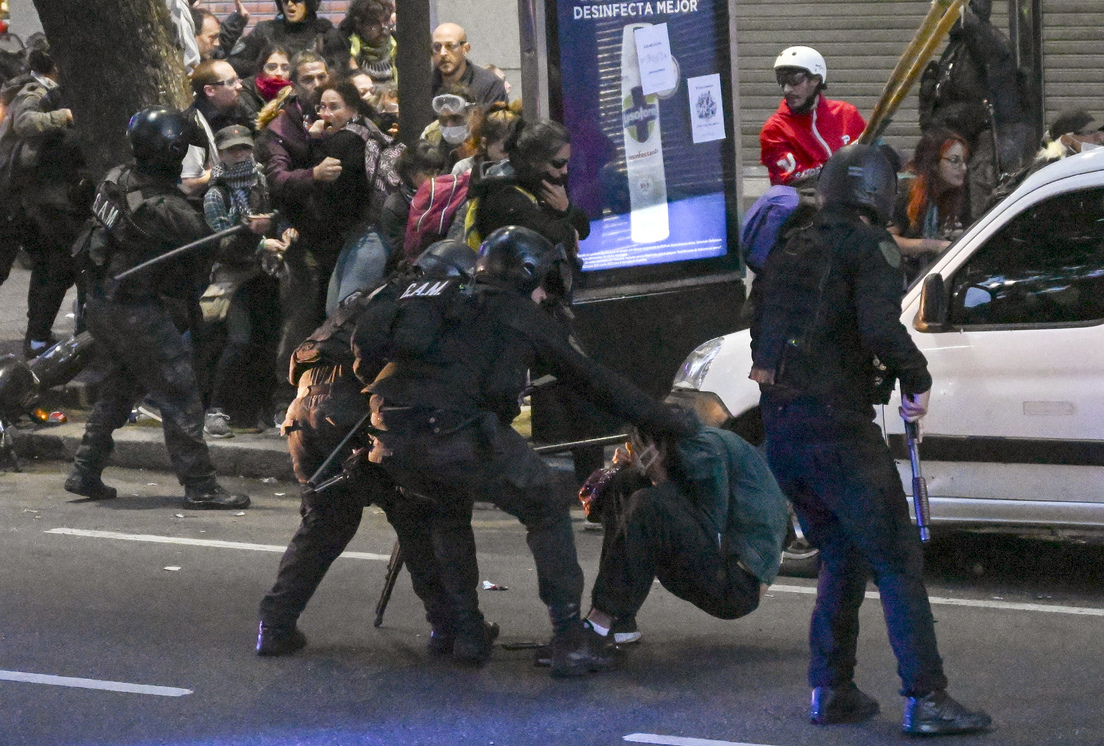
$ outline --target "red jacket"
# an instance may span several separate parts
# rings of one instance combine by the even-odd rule
[[[784,99],[777,110],[767,121],[760,132],[761,162],[767,167],[772,185],[786,184],[819,170],[834,152],[856,140],[865,128],[865,123],[855,106],[845,102],[829,100],[820,94],[817,106],[809,112],[797,116],[791,113]]]

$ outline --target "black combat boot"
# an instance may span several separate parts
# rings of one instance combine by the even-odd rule
[[[247,508],[250,504],[249,496],[242,494],[231,494],[219,484],[213,482],[208,484],[190,485],[185,487],[184,508],[199,509],[221,509],[226,510]]]
[[[284,626],[268,625],[262,622],[259,626],[258,636],[256,646],[256,651],[259,656],[281,656],[288,655],[303,648],[308,644],[305,636],[294,624],[289,627]]]
[[[922,697],[907,697],[905,706],[902,729],[904,733],[912,735],[943,735],[969,733],[988,730],[992,723],[991,717],[982,710],[970,711],[941,690],[930,693]]]
[[[812,690],[810,713],[810,721],[817,725],[848,723],[861,723],[877,715],[880,710],[878,702],[858,689],[852,681],[836,687],[817,687]]]
[[[451,651],[454,659],[462,663],[478,666],[484,665],[491,657],[493,645],[499,634],[500,629],[497,624],[490,624],[485,622],[480,622],[480,626],[470,633],[459,633],[455,636]]]
[[[611,636],[602,636],[581,621],[579,604],[570,604],[558,607],[549,607],[554,633],[549,646],[551,655],[551,674],[555,677],[567,677],[583,675],[612,668],[616,664],[615,649]]]
[[[85,497],[92,500],[109,500],[117,497],[117,490],[103,483],[100,475],[88,473],[78,469],[74,469],[64,483],[64,489],[68,492]]]

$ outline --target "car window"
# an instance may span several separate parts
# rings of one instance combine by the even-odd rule
[[[1104,320],[1104,189],[1095,188],[1055,196],[1024,211],[999,230],[955,275],[951,283],[951,324],[958,326],[1069,324]]]

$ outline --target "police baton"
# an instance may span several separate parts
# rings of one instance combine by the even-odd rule
[[[150,259],[120,273],[114,277],[113,281],[117,283],[135,275],[143,272],[152,267],[222,240],[248,230],[249,226],[244,223],[192,242]]]
[[[400,543],[396,539],[386,570],[385,582],[375,609],[375,618],[373,624],[377,628],[382,625],[384,615],[397,579],[404,563]]]
[[[925,543],[930,540],[930,513],[927,484],[922,472],[918,446],[919,438],[919,425],[918,421],[911,422],[905,421],[904,425],[910,458],[913,477],[912,482],[912,493],[917,525],[920,532],[921,541]]]

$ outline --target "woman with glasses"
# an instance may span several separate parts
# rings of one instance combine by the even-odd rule
[[[911,283],[971,222],[966,191],[968,145],[962,137],[949,130],[933,129],[921,137],[912,160],[906,168],[915,176],[900,187],[893,220],[887,228],[893,234],[901,252],[907,281]]]
[[[272,45],[280,45],[292,56],[301,51],[308,50],[320,52],[331,70],[346,70],[349,65],[349,45],[344,36],[327,19],[316,16],[321,0],[275,0],[277,14],[274,19],[259,22],[254,30],[241,39],[239,51],[233,55],[230,61],[241,76],[252,75],[256,70],[266,49]]]
[[[395,163],[403,149],[371,122],[372,112],[352,83],[343,81],[323,87],[318,108],[319,120],[310,128],[316,161],[329,157],[341,162],[340,174],[335,180],[321,184],[315,202],[320,221],[334,238],[332,245],[337,254],[317,256],[321,272],[332,267],[326,300],[326,314],[331,315],[342,300],[357,290],[376,287],[382,280],[390,253],[380,235],[380,218],[386,198],[398,190],[401,182],[395,170]]]
[[[255,118],[265,104],[274,99],[285,87],[293,85],[290,79],[290,55],[286,49],[278,45],[270,45],[260,55],[254,75],[242,81],[241,100],[242,106]]]

